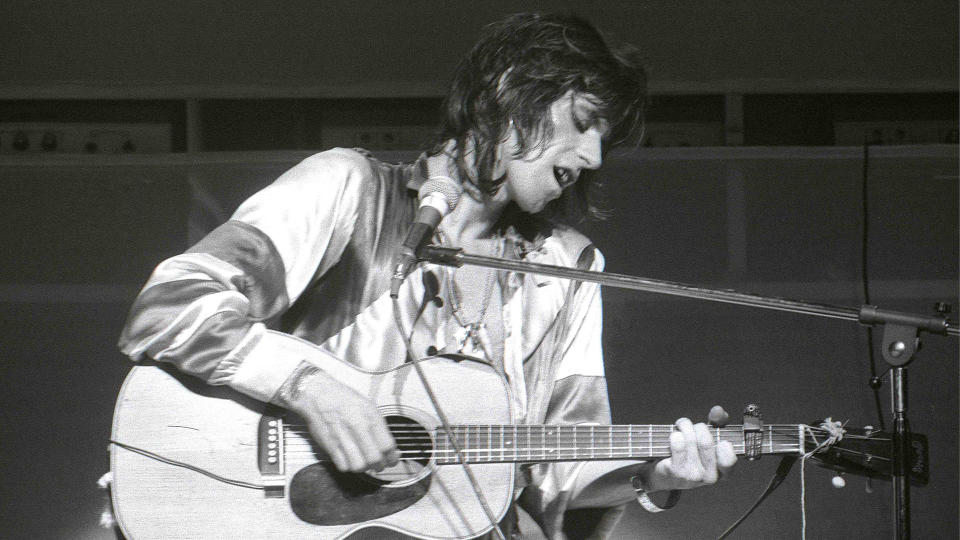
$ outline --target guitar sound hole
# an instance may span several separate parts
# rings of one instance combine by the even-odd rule
[[[397,415],[389,415],[384,418],[395,441],[400,455],[398,464],[378,472],[370,471],[366,474],[387,485],[402,486],[418,480],[429,473],[429,467],[433,452],[433,440],[429,431],[416,421],[408,417]]]

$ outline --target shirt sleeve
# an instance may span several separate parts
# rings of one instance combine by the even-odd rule
[[[610,424],[611,418],[603,361],[602,342],[602,304],[599,284],[582,282],[568,292],[564,326],[557,337],[560,359],[554,375],[544,424]],[[528,471],[530,484],[524,491],[520,503],[538,521],[548,538],[563,538],[568,525],[575,525],[579,534],[588,531],[595,537],[602,538],[611,531],[622,512],[622,508],[577,510],[576,523],[567,524],[570,497],[583,463],[560,463],[533,465]],[[577,265],[595,271],[603,271],[604,260],[600,251],[591,247]]]
[[[266,329],[266,322],[284,312],[303,292],[314,278],[322,275],[338,261],[352,233],[364,177],[371,175],[371,164],[355,151],[336,149],[311,156],[282,175],[276,181],[244,202],[229,220],[184,253],[164,261],[156,268],[133,304],[119,341],[121,351],[136,361],[146,357],[171,364],[214,385],[226,385],[262,401],[268,401],[302,360],[309,360],[288,351],[304,349],[285,342],[298,338]]]

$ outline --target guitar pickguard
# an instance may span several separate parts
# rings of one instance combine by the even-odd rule
[[[294,514],[303,521],[316,525],[343,525],[362,522],[380,518],[396,513],[412,505],[426,494],[430,486],[432,475],[427,475],[415,483],[401,487],[389,486],[365,474],[345,473],[339,471],[329,463],[318,463],[303,468],[297,472],[290,484],[289,501]]]

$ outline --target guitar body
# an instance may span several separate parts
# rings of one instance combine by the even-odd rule
[[[418,462],[405,462],[375,477],[338,473],[302,430],[281,433],[285,457],[281,470],[265,470],[264,418],[272,412],[262,404],[224,387],[211,387],[200,381],[151,364],[134,367],[123,384],[115,410],[112,440],[233,480],[282,487],[271,492],[232,485],[181,466],[172,465],[117,445],[111,445],[112,492],[115,514],[123,532],[131,539],[170,538],[342,538],[369,527],[379,527],[422,538],[472,538],[492,529],[462,465],[435,466],[428,457]],[[509,424],[512,419],[506,382],[489,366],[475,361],[435,357],[419,361],[451,424]],[[413,420],[428,435],[441,423],[412,363],[381,373],[364,372],[344,363],[334,362],[321,367],[363,395],[371,396],[384,415]],[[504,515],[513,497],[514,463],[479,463],[470,466],[497,521]]]

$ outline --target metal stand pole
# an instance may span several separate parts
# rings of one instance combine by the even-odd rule
[[[909,457],[910,447],[909,424],[906,416],[907,404],[907,369],[903,367],[894,367],[891,371],[891,388],[892,408],[894,420],[893,443],[894,456],[893,465],[894,469],[892,478],[893,486],[894,505],[896,517],[896,539],[901,540],[910,540],[910,508]]]

